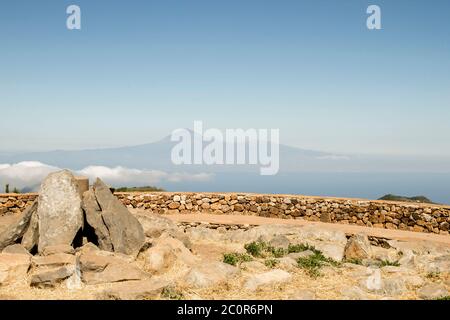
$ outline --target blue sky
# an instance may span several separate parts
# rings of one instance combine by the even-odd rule
[[[0,4],[0,150],[33,150],[70,149],[132,145],[158,140],[177,128],[192,126],[194,120],[203,120],[205,128],[279,128],[282,143],[304,148],[335,152],[361,153],[450,155],[450,1],[313,0],[308,1],[264,0],[119,1],[49,0],[37,1],[3,0]],[[82,31],[69,31],[66,27],[66,7],[71,4],[80,5],[82,14]],[[366,9],[369,4],[379,4],[382,14],[382,30],[370,31],[366,28]]]

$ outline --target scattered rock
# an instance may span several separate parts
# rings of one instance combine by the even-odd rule
[[[108,283],[132,280],[143,280],[147,279],[151,276],[146,273],[133,264],[126,256],[121,256],[105,251],[88,251],[81,254],[79,259],[81,275],[83,282],[87,284],[93,284]]]
[[[160,237],[161,238],[156,239],[152,247],[141,253],[139,257],[144,259],[144,268],[147,272],[156,273],[166,272],[176,264],[181,264],[187,266],[191,266],[200,261],[186,248],[182,242],[166,234]]]
[[[212,286],[225,281],[238,274],[239,270],[238,268],[221,262],[213,262],[211,263],[207,263],[195,266],[188,272],[184,279],[185,284],[191,287],[196,288],[203,288]]]
[[[30,285],[41,288],[55,287],[55,286],[71,276],[75,270],[75,265],[70,265],[72,266],[67,266],[59,267],[48,269],[39,269],[33,272],[31,277],[31,281]]]
[[[288,238],[286,236],[282,235],[277,235],[271,239],[269,243],[269,245],[275,248],[277,248],[288,249],[290,242]]]
[[[262,272],[267,270],[268,269],[264,264],[260,262],[255,260],[255,261],[242,262],[240,265],[241,269],[251,272]]]
[[[15,245],[11,245],[3,249],[2,253],[19,254],[23,254],[28,256],[32,256],[31,255],[28,250],[25,249],[22,245],[18,244],[13,244]]]
[[[286,256],[291,258],[297,260],[300,258],[306,258],[311,256],[314,255],[314,252],[310,250],[306,250],[301,252],[295,253],[290,253]]]
[[[325,257],[330,258],[338,262],[342,261],[344,257],[344,245],[327,243],[318,243],[315,245],[316,249],[317,249],[321,251]]]
[[[387,279],[383,280],[383,292],[391,296],[400,295],[406,291],[407,290],[404,279],[400,278],[390,278],[392,279]]]
[[[97,179],[94,185],[95,195],[98,203],[102,211],[102,217],[109,231],[110,236],[114,251],[134,256],[136,257],[145,242],[145,235],[141,224],[111,192],[109,188],[99,179]]]
[[[62,244],[71,245],[78,231],[83,226],[83,215],[81,207],[81,199],[78,188],[77,182],[71,172],[67,170],[52,173],[44,180],[41,186],[38,202],[37,214],[38,216],[39,235],[38,250],[41,251],[46,247],[50,245],[57,245]]]
[[[418,296],[422,299],[426,299],[428,300],[435,299],[449,295],[449,292],[444,285],[440,284],[432,283],[428,284],[427,284],[417,291]]]
[[[268,286],[276,284],[282,284],[287,282],[291,280],[292,276],[287,272],[279,269],[274,270],[252,276],[248,279],[244,285],[244,289],[251,291],[254,291],[264,286]]]
[[[276,259],[277,263],[278,261],[277,266],[288,268],[296,267],[297,265],[297,261],[294,259],[290,257],[283,257],[281,258]]]
[[[133,214],[138,220],[141,224],[143,228],[145,236],[153,239],[160,237],[164,233],[168,234],[173,237],[183,242],[183,243],[188,249],[192,249],[192,243],[187,235],[179,231],[177,226],[173,221],[169,219],[156,214]]]
[[[351,236],[345,247],[345,258],[349,260],[352,259],[368,259],[371,255],[371,246],[369,241],[367,235],[363,234],[358,234]]]
[[[112,284],[111,287],[105,290],[97,296],[102,299],[127,300],[148,300],[158,298],[162,292],[164,288],[168,287],[170,284],[166,281],[158,279],[149,279],[151,280],[132,281],[128,281],[117,283]]]
[[[32,259],[32,263],[33,267],[38,267],[36,268],[45,267],[51,268],[54,267],[60,267],[68,265],[75,265],[76,263],[76,258],[74,255],[63,253],[55,253],[57,254],[53,254],[46,256],[34,256]]]
[[[382,281],[381,273],[380,269],[374,269],[369,277],[368,277],[360,283],[363,288],[370,291],[378,291],[382,289],[383,282]]]
[[[37,210],[38,204],[35,200],[32,205],[27,208],[19,217],[15,222],[7,226],[0,234],[0,250],[2,250],[6,247],[13,244],[24,235],[34,212]]]
[[[371,246],[372,258],[373,258],[379,261],[388,261],[392,263],[399,261],[399,257],[396,250],[391,248],[389,249],[384,248],[377,246]]]
[[[0,253],[0,286],[6,285],[19,282],[24,281],[27,275],[28,270],[30,266],[30,257],[26,255],[20,254]]]
[[[59,253],[68,254],[74,254],[75,252],[74,248],[72,246],[63,244],[64,245],[60,245],[48,246],[46,247],[42,250],[41,255],[46,256],[47,256]]]

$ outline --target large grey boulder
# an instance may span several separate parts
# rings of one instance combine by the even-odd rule
[[[67,170],[63,170],[49,175],[42,183],[38,200],[38,207],[37,211],[38,217],[39,237],[38,250],[41,251],[47,246],[64,244],[71,245],[78,231],[83,226],[83,215],[81,207],[81,199],[76,181],[71,172]]]
[[[19,239],[23,236],[27,229],[33,214],[36,210],[38,206],[37,201],[34,201],[32,205],[27,208],[19,217],[15,222],[11,224],[3,230],[0,234],[0,250],[3,250],[4,248],[13,244]]]
[[[142,225],[140,223],[128,210],[111,192],[108,186],[107,186],[98,178],[94,184],[95,195],[98,203],[102,211],[102,217],[109,232],[113,248],[114,251],[134,256],[137,256],[145,241],[145,237]]]
[[[99,247],[102,250],[109,251],[113,251],[113,247],[111,241],[109,232],[103,220],[102,216],[102,212],[100,207],[96,199],[95,194],[93,189],[84,192],[83,197],[82,206],[86,216],[87,224],[93,228],[98,241]]]

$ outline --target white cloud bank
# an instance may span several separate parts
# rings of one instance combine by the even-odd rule
[[[153,170],[142,170],[120,167],[111,168],[103,166],[89,166],[81,170],[75,171],[73,174],[87,176],[92,181],[98,177],[114,187],[125,186],[132,186],[157,185],[165,181],[170,182],[181,182],[185,181],[202,182],[210,181],[213,175],[205,173],[194,174],[182,173],[168,173],[163,171]],[[14,164],[0,164],[0,193],[6,183],[10,184],[10,190],[15,187],[22,189],[32,190],[36,191],[42,181],[49,173],[57,171],[62,169],[39,162],[33,161],[27,161]]]

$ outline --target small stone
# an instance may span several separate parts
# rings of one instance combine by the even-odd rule
[[[99,294],[98,298],[103,299],[126,300],[146,300],[155,299],[159,297],[162,292],[164,288],[168,287],[170,283],[166,281],[158,279],[149,279],[151,280],[132,281],[128,281],[116,283],[112,284],[110,287]]]
[[[310,250],[306,250],[301,252],[290,253],[286,256],[289,257],[295,260],[298,260],[300,258],[307,258],[315,254],[314,253],[314,252]]]
[[[252,276],[248,279],[244,285],[244,289],[251,291],[254,291],[262,287],[266,286],[270,286],[276,284],[282,284],[287,282],[291,280],[292,276],[287,272],[279,269],[274,269],[276,270],[269,271],[265,273],[259,274]]]
[[[277,248],[288,249],[290,242],[288,238],[286,236],[282,235],[277,235],[271,239],[269,243],[269,245],[275,248]]]
[[[32,259],[32,265],[35,267],[59,267],[67,265],[75,265],[76,263],[76,258],[74,255],[63,253],[57,253],[46,256],[34,256]]]
[[[220,262],[214,262],[212,263],[206,263],[193,267],[188,273],[184,279],[184,282],[189,286],[195,288],[204,288],[212,286],[218,284],[227,280],[239,273],[239,268]]]
[[[440,284],[432,283],[428,284],[427,284],[417,291],[418,296],[422,299],[426,299],[428,300],[435,299],[449,295],[449,292],[444,285]]]

